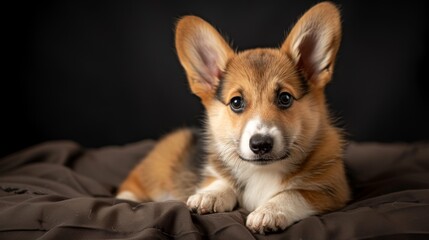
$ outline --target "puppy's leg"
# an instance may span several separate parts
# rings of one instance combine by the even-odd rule
[[[117,195],[116,198],[121,199],[129,200],[139,202],[146,202],[151,200],[149,195],[144,184],[142,184],[141,179],[141,174],[144,174],[144,171],[142,170],[138,167],[138,168],[134,169],[125,180],[120,187]]]
[[[283,230],[293,223],[311,215],[317,213],[301,194],[297,191],[289,190],[278,194],[249,214],[247,218],[246,225],[252,232],[262,234],[273,231]]]
[[[185,201],[190,194],[185,190],[189,187],[183,185],[195,185],[195,182],[190,180],[197,179],[196,174],[191,174],[189,170],[186,169],[192,159],[192,155],[195,150],[196,137],[191,129],[180,129],[166,136],[160,140],[149,154],[134,168],[130,174],[121,185],[118,192],[117,198],[143,202],[152,201],[179,200]],[[182,177],[183,172],[189,173],[186,178]]]
[[[206,187],[199,190],[193,195],[188,198],[187,204],[190,209],[195,212],[199,214],[203,214],[219,212],[224,212],[231,211],[235,206],[237,202],[237,198],[235,192],[228,183],[224,180],[213,177],[210,177],[205,180]]]

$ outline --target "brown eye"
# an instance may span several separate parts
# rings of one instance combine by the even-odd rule
[[[229,104],[231,109],[236,113],[241,113],[244,109],[244,101],[242,97],[238,96],[235,97],[234,97],[230,100],[230,104]]]
[[[278,95],[278,103],[277,103],[279,107],[284,108],[288,108],[292,105],[293,101],[293,98],[291,94],[287,92],[283,92]]]

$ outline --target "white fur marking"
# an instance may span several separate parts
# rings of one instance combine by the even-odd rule
[[[134,201],[139,202],[139,201],[135,194],[129,191],[123,191],[119,193],[116,197],[116,198],[121,199]]]
[[[265,124],[261,121],[259,117],[255,117],[247,122],[240,139],[240,143],[239,147],[241,156],[246,159],[253,159],[259,157],[251,151],[249,144],[250,138],[256,134],[267,135],[271,136],[274,141],[273,149],[271,155],[281,157],[282,154],[284,154],[284,149],[285,145],[281,131],[275,126],[269,126]]]
[[[247,158],[245,159],[250,159],[256,155],[250,150],[249,143],[251,137],[258,132],[259,129],[261,129],[261,124],[262,124],[259,118],[255,118],[248,121],[245,127],[240,140],[240,150],[242,157]]]
[[[282,190],[281,181],[281,173],[273,169],[261,169],[254,171],[249,171],[248,176],[242,176],[248,178],[243,180],[246,182],[245,190],[242,194],[241,201],[242,206],[248,210],[252,211],[266,202],[273,196]]]

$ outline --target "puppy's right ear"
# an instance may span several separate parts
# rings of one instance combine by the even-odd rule
[[[213,98],[222,75],[225,69],[226,64],[229,58],[233,56],[234,52],[223,38],[210,24],[198,17],[194,16],[186,16],[179,20],[176,29],[175,43],[179,59],[186,72],[192,92],[201,98],[204,103]]]
[[[281,48],[284,51],[293,59],[298,69],[302,71],[304,75],[311,85],[318,88],[323,88],[332,77],[336,55],[339,48],[341,37],[341,23],[339,10],[335,5],[329,2],[321,2],[310,9],[302,16],[292,29],[289,35],[286,39]]]

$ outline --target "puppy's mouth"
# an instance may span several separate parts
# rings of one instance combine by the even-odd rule
[[[290,155],[289,151],[286,151],[284,154],[279,157],[271,156],[267,155],[269,156],[260,155],[262,156],[257,156],[254,158],[246,158],[238,154],[239,158],[244,161],[257,165],[266,165],[274,163],[280,161],[286,160],[288,159]]]

